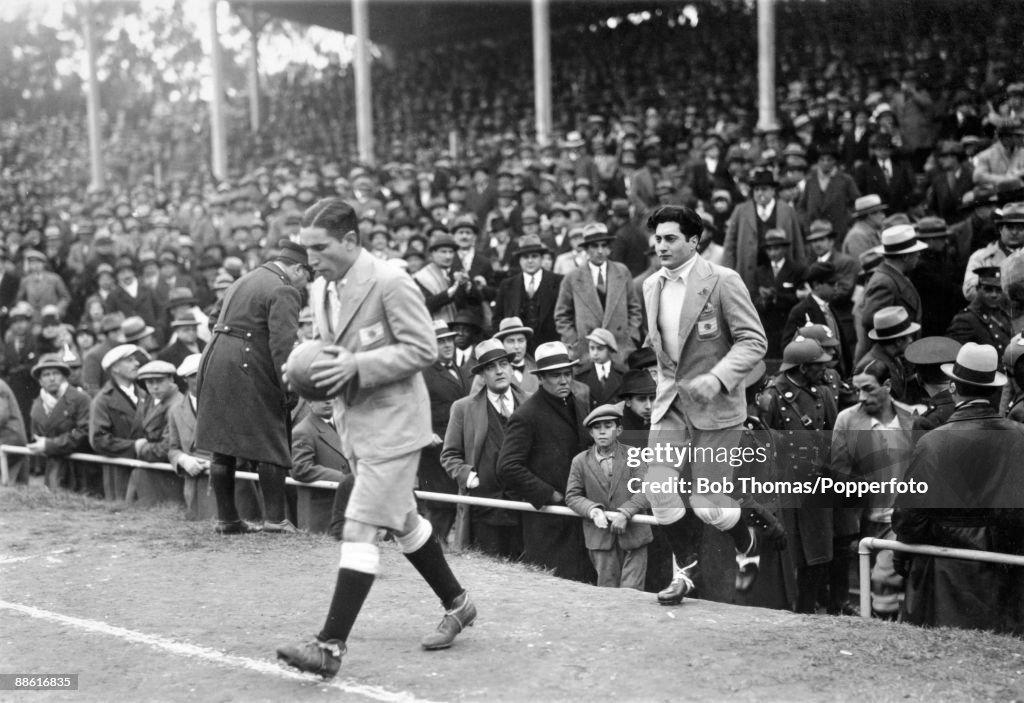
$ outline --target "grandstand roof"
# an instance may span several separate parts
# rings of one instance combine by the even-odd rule
[[[487,38],[507,37],[514,32],[522,32],[523,41],[529,41],[531,28],[531,3],[527,0],[510,1],[506,0],[369,0],[370,39],[376,43],[399,49],[403,47],[425,47],[436,43]],[[352,0],[233,0],[232,5],[237,9],[253,6],[272,15],[307,24],[317,25],[352,34]],[[613,15],[622,16],[627,13],[671,8],[678,12],[683,3],[622,0],[551,0],[550,15],[552,30],[590,23]]]

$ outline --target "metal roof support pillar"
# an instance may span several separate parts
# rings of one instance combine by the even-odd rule
[[[227,140],[224,103],[223,62],[222,49],[219,39],[217,20],[218,0],[209,0],[210,45],[212,84],[211,109],[210,120],[211,124],[212,170],[214,177],[220,180],[227,178],[228,170]]]
[[[97,56],[93,8],[93,2],[91,0],[85,4],[85,15],[83,24],[84,36],[87,53],[88,72],[87,89],[87,123],[91,173],[91,188],[100,189],[105,186],[105,172],[102,147],[102,132],[100,112],[101,108],[97,72]]]
[[[258,46],[260,30],[257,24],[255,10],[250,6],[251,17],[250,34],[250,50],[248,70],[248,83],[250,118],[250,130],[255,133],[260,130],[260,95],[259,72],[259,53]]]
[[[758,42],[758,128],[764,130],[773,130],[778,128],[776,113],[775,70],[776,53],[775,32],[775,0],[757,0]]]
[[[352,0],[353,30],[357,40],[354,61],[354,69],[356,105],[357,141],[359,158],[363,162],[371,165],[375,164],[374,155],[372,101],[372,91],[370,71],[368,0]]]
[[[532,22],[536,127],[536,141],[542,146],[550,143],[552,132],[551,69],[550,30],[550,0],[532,0]]]

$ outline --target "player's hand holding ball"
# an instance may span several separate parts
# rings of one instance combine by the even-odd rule
[[[308,400],[327,400],[340,394],[348,382],[356,375],[357,369],[354,357],[349,351],[340,346],[326,344],[320,340],[308,340],[295,347],[290,354],[284,366],[284,377],[287,383],[302,397]]]

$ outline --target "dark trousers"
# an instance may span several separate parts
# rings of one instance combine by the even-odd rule
[[[235,457],[214,452],[210,470],[210,478],[217,505],[218,519],[225,522],[236,522],[239,518],[234,498],[235,474],[239,460]],[[286,480],[289,468],[270,463],[258,462],[256,468],[259,478],[259,487],[264,499],[265,521],[278,523],[287,519],[287,507]]]
[[[341,540],[345,521],[345,513],[354,484],[355,476],[349,473],[339,484],[335,494],[329,532],[336,540]]]

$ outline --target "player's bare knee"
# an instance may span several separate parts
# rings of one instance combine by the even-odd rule
[[[353,542],[375,544],[378,531],[378,527],[350,519],[346,519],[342,535],[343,542]]]

